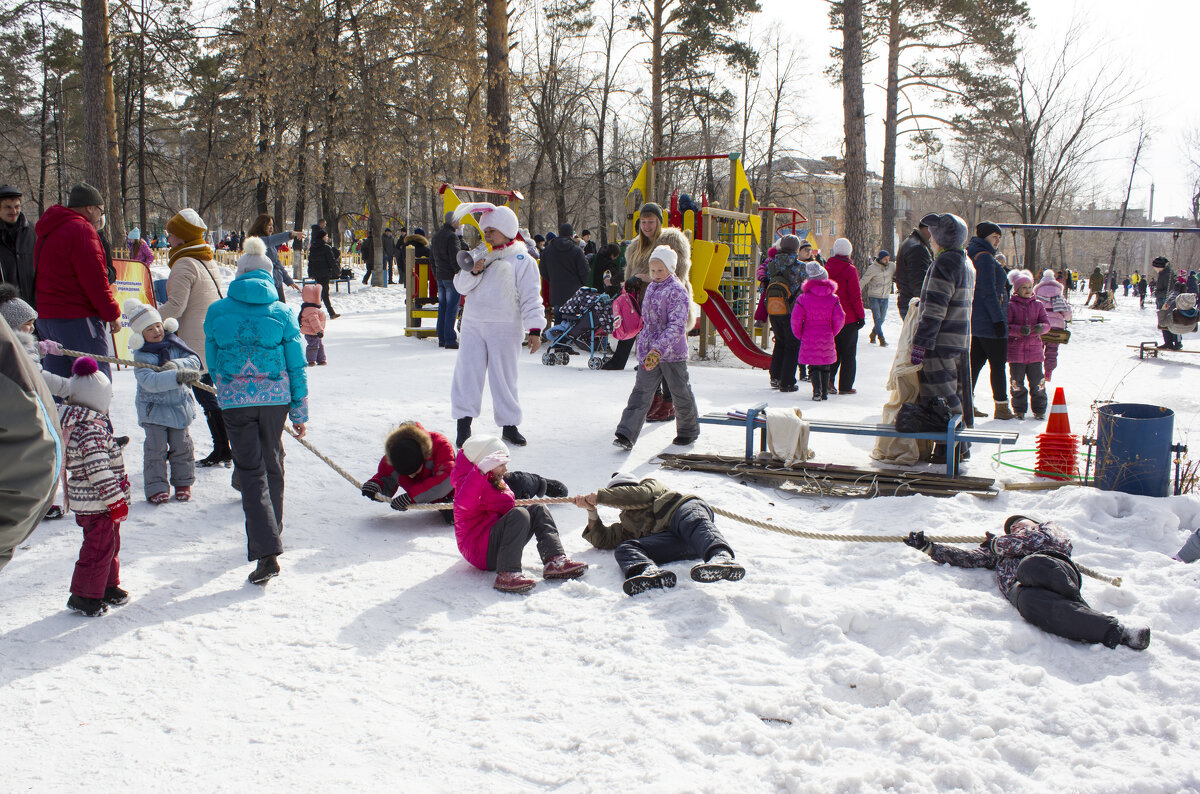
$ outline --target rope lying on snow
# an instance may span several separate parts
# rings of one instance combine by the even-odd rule
[[[904,542],[902,536],[840,534],[813,532],[794,529],[763,521],[728,511],[710,504],[715,514],[758,528],[799,538],[845,542],[865,542],[869,543]],[[357,489],[361,490],[363,484],[306,440],[300,437],[290,428],[285,427],[287,433]],[[172,368],[64,349],[63,354],[74,357],[90,356],[99,361],[162,371]],[[985,538],[981,536],[929,536],[926,540],[949,544],[977,544],[983,542]],[[515,500],[515,506],[562,504],[573,503],[573,497],[545,497],[547,498]],[[1121,577],[1109,577],[1084,566],[1076,564],[1081,573],[1120,588],[1122,581]],[[421,511],[452,509],[452,502],[410,504],[406,509]],[[392,500],[379,493],[373,495],[373,501],[388,503]],[[206,384],[198,382],[193,385],[214,393],[216,389]]]

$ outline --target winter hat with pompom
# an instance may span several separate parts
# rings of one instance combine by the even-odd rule
[[[1052,283],[1057,281],[1054,271],[1050,269],[1044,269],[1041,279],[1041,283]]]
[[[186,208],[181,210],[167,222],[166,227],[167,231],[189,244],[204,242],[204,235],[207,230],[206,224],[194,209]]]
[[[37,313],[30,305],[20,298],[18,290],[10,284],[0,284],[0,314],[12,330],[18,330],[25,324],[37,318]]]
[[[489,436],[473,436],[464,443],[461,450],[470,462],[476,465],[485,474],[509,461],[509,451],[500,438]]]
[[[161,323],[165,333],[174,333],[178,328],[178,321],[171,317],[164,321],[159,313],[154,307],[143,304],[133,298],[128,298],[123,305],[123,310],[128,322],[131,332],[129,343],[129,349],[134,350],[141,349],[144,344],[143,332],[155,323]]]
[[[968,227],[963,219],[952,213],[946,213],[939,216],[938,220],[930,229],[932,238],[942,249],[947,250],[961,248],[968,238]]]
[[[846,238],[842,237],[836,239],[833,245],[832,252],[834,256],[850,257],[852,254],[852,243]]]
[[[72,366],[72,376],[70,380],[70,395],[67,403],[85,407],[102,414],[107,414],[111,403],[112,395],[111,381],[99,370],[95,358],[84,356],[75,360]]]
[[[1014,270],[1009,273],[1008,277],[1010,282],[1014,288],[1018,287],[1023,284],[1033,285],[1034,279],[1032,273],[1027,270]]]
[[[672,275],[676,274],[678,261],[678,255],[671,247],[664,245],[660,245],[653,250],[650,257],[651,261],[656,260],[660,261],[668,270]]]
[[[273,265],[270,259],[266,257],[266,247],[264,241],[258,237],[251,237],[246,239],[243,245],[243,255],[238,259],[236,272],[236,276],[240,277],[246,273],[258,270],[272,271]]]

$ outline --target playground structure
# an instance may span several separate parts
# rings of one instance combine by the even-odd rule
[[[729,159],[730,171],[726,208],[710,206],[707,194],[701,194],[700,205],[686,201],[677,188],[673,191],[665,208],[666,225],[682,229],[692,240],[690,280],[694,298],[702,310],[700,356],[706,358],[712,330],[720,334],[727,347],[744,363],[766,370],[770,364],[770,355],[764,348],[770,331],[762,329],[762,347],[754,338],[754,313],[757,305],[758,289],[756,273],[760,255],[765,213],[768,239],[774,239],[778,217],[789,213],[793,218],[786,226],[795,226],[808,220],[796,210],[772,207],[760,209],[745,173],[740,153],[650,158],[644,162],[626,197],[625,237],[630,240],[638,233],[637,220],[641,206],[648,202],[660,203],[654,193],[657,164],[666,162]]]
[[[406,336],[416,336],[420,338],[436,335],[436,327],[432,325],[427,327],[422,326],[422,320],[430,319],[436,322],[438,296],[432,261],[427,258],[417,258],[413,246],[405,247],[406,259],[404,265],[405,281]],[[443,183],[438,191],[442,198],[442,214],[452,211],[463,202],[456,191],[466,192],[504,199],[503,203],[517,213],[523,196],[519,191],[484,188]],[[473,215],[467,214],[462,220],[462,225],[472,227],[482,239],[482,231]]]

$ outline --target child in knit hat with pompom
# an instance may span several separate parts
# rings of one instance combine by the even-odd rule
[[[154,504],[165,504],[170,498],[170,487],[175,486],[175,499],[182,502],[190,499],[190,489],[195,480],[194,448],[188,429],[196,413],[190,385],[200,379],[202,366],[198,355],[175,334],[179,324],[172,318],[163,321],[156,309],[131,298],[123,306],[132,333],[129,344],[135,362],[167,368],[161,371],[137,366],[134,371],[138,386],[135,400],[139,423],[145,430],[143,470],[146,499]]]
[[[119,587],[120,523],[128,516],[130,492],[120,447],[112,436],[107,417],[112,397],[111,381],[99,370],[94,358],[83,356],[73,362],[69,402],[60,408],[60,422],[65,443],[64,458],[67,501],[85,535],[70,587],[69,608],[90,617],[103,615],[110,605],[122,605],[128,600],[128,593]]]
[[[1034,418],[1040,420],[1045,417],[1047,402],[1043,364],[1045,356],[1041,335],[1051,328],[1045,305],[1034,296],[1034,278],[1028,270],[1014,270],[1009,275],[1013,290],[1008,309],[1008,336],[1007,359],[1009,366],[1012,409],[1017,419],[1023,419],[1031,401]]]

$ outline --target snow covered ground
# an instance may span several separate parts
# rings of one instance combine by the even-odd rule
[[[80,532],[70,519],[41,526],[0,576],[0,702],[5,725],[3,785],[5,791],[607,791],[939,791],[1170,792],[1199,790],[1200,569],[1170,560],[1200,518],[1196,496],[1155,499],[1077,488],[996,497],[812,499],[709,475],[661,472],[662,480],[730,509],[817,531],[984,533],[1015,511],[1056,519],[1072,534],[1080,563],[1125,578],[1120,589],[1086,579],[1083,593],[1096,608],[1153,628],[1152,645],[1143,653],[1070,643],[1028,626],[999,594],[991,571],[943,568],[903,545],[805,541],[719,520],[749,572],[743,582],[698,585],[680,563],[677,589],[626,598],[611,553],[593,550],[580,538],[585,513],[569,505],[553,508],[568,551],[592,565],[582,580],[538,585],[529,596],[503,595],[458,555],[450,529],[431,513],[399,514],[364,498],[310,453],[288,439],[284,573],[265,588],[249,585],[241,507],[224,468],[200,470],[193,503],[153,507],[138,499],[123,530],[122,573],[132,602],[97,620],[64,610]],[[342,318],[329,324],[329,367],[310,369],[312,443],[363,479],[373,472],[388,428],[407,417],[452,435],[448,393],[455,354],[403,335],[402,292],[355,287],[353,296],[333,296]],[[589,371],[578,356],[569,367],[547,367],[527,355],[520,370],[528,448],[513,450],[514,466],[560,478],[576,493],[600,487],[617,467],[648,475],[675,433],[672,426],[650,425],[630,455],[609,444],[633,374]],[[1141,362],[1125,344],[1155,337],[1152,311],[1125,300],[1100,324],[1081,311],[1053,384],[1065,387],[1074,431],[1086,429],[1093,399],[1150,402],[1176,410],[1176,438],[1200,450],[1200,361],[1186,355]],[[804,390],[790,396],[771,392],[761,371],[695,362],[690,371],[701,410],[796,402],[813,418],[875,419],[892,350],[868,345],[862,334],[857,394],[813,405]],[[125,457],[136,495],[141,495],[141,432],[135,425],[132,374],[116,375],[113,422],[135,438]],[[817,460],[866,465],[870,439],[815,436]],[[737,429],[705,426],[696,451],[738,455],[744,438]],[[1028,480],[978,448],[965,473]],[[200,455],[209,449],[202,420],[192,427]],[[494,432],[487,400],[477,433]],[[1041,424],[1026,420],[1019,429],[1031,443]],[[899,336],[894,306],[886,328]]]

